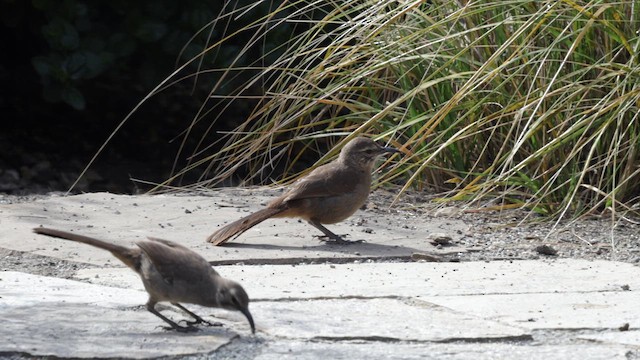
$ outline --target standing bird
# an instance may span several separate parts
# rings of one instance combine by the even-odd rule
[[[303,219],[313,226],[322,231],[326,240],[331,240],[336,243],[349,243],[323,226],[323,224],[332,224],[345,220],[364,204],[369,194],[372,177],[371,173],[376,159],[383,154],[401,152],[393,147],[382,147],[371,139],[364,137],[357,137],[344,146],[337,159],[314,170],[294,183],[289,190],[268,204],[267,207],[229,224],[218,230],[208,237],[208,241],[216,245],[221,245],[233,237],[238,236],[247,230],[268,218],[295,217]]]
[[[248,309],[249,298],[246,292],[238,283],[221,277],[210,265],[205,259],[193,251],[179,244],[169,241],[150,237],[146,240],[136,242],[137,248],[129,248],[73,233],[42,227],[32,229],[35,233],[77,242],[83,243],[109,251],[122,262],[140,275],[145,288],[149,295],[149,299],[146,305],[147,310],[162,319],[177,331],[184,332],[198,330],[191,325],[202,323],[211,324],[181,305],[180,302],[240,311],[248,319],[252,332],[255,333],[254,321]],[[193,317],[195,321],[187,322],[188,326],[181,326],[164,316],[155,309],[155,304],[162,301],[167,301]]]

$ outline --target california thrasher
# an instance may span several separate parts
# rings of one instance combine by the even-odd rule
[[[249,301],[247,293],[238,283],[221,277],[210,265],[205,259],[193,251],[179,244],[169,241],[150,237],[146,240],[136,242],[137,248],[129,248],[73,233],[43,227],[33,228],[35,233],[77,242],[83,243],[109,251],[117,258],[140,275],[145,288],[149,295],[149,299],[146,304],[147,310],[162,319],[174,329],[181,332],[198,330],[191,325],[202,323],[213,325],[182,306],[180,302],[240,311],[248,319],[252,332],[255,333],[254,321],[248,309]],[[162,301],[167,301],[193,317],[195,321],[187,322],[187,326],[181,326],[164,316],[155,309],[155,304]]]
[[[208,237],[208,241],[216,245],[221,245],[233,237],[238,236],[250,228],[269,218],[290,217],[295,217],[303,219],[321,231],[326,239],[338,243],[351,243],[327,229],[322,225],[337,223],[347,218],[363,205],[369,194],[372,177],[371,173],[376,159],[386,153],[401,152],[393,147],[383,147],[367,137],[357,137],[344,146],[336,160],[317,168],[293,184],[290,189],[267,205],[267,207],[229,224],[218,230]]]

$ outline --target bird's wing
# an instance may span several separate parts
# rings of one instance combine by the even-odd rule
[[[293,184],[291,188],[284,197],[284,202],[289,201],[310,198],[324,197],[340,195],[354,191],[358,182],[350,179],[346,179],[343,173],[342,168],[329,164],[317,168],[309,174]]]
[[[172,241],[154,237],[148,236],[147,237],[149,240],[154,242],[158,242],[167,246],[175,249],[179,249],[183,251],[192,251],[186,247],[182,245]]]
[[[152,238],[149,240],[144,240],[136,243],[142,250],[167,282],[172,283],[177,280],[196,281],[208,277],[211,270],[211,266],[203,257],[189,249],[176,243],[166,240]]]

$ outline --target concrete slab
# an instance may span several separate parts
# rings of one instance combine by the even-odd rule
[[[127,289],[95,285],[76,281],[27,274],[19,272],[6,271],[0,273],[0,310],[4,311],[5,307],[41,305],[45,303],[88,304],[104,307],[116,308],[140,306],[146,303],[148,297],[143,288],[137,289]],[[131,274],[137,277],[136,273]]]
[[[164,323],[144,308],[147,297],[142,291],[107,287],[68,280],[43,277],[14,272],[0,272],[0,317],[2,324],[0,331],[0,353],[22,353],[34,356],[44,356],[80,358],[87,357],[148,358],[213,352],[239,335],[228,327],[207,327],[198,332],[186,334],[163,330]],[[178,321],[187,317],[174,309],[163,309],[164,314]],[[191,309],[205,316],[210,315],[196,308]]]
[[[1,314],[3,325],[0,329],[0,353],[21,353],[33,356],[50,356],[58,358],[150,358],[205,353],[212,352],[229,342],[235,336],[224,329],[206,328],[198,332],[185,334],[161,329],[157,318],[153,314],[127,309],[114,309],[88,305],[64,303],[60,304],[49,303],[48,304],[20,307],[11,307],[9,312]]]
[[[486,295],[421,297],[424,301],[441,305],[454,310],[497,321],[506,324],[532,329],[616,329],[625,323],[634,324],[640,324],[640,312],[638,308],[640,297],[638,291],[626,291],[622,292],[581,292]]]
[[[443,263],[370,263],[348,264],[316,264],[300,266],[284,265],[252,265],[216,266],[217,270],[224,276],[241,282],[253,298],[262,299],[307,298],[356,296],[367,297],[381,297],[396,296],[403,297],[508,294],[518,294],[586,292],[616,292],[627,286],[635,295],[640,288],[640,267],[620,262],[561,259],[552,261],[510,261]],[[136,274],[127,269],[81,269],[76,276],[80,279],[98,284],[142,289],[142,285]]]
[[[241,282],[254,300],[356,299],[356,303],[371,299],[389,298],[404,299],[412,298],[451,309],[458,312],[520,328],[533,329],[614,329],[627,322],[634,324],[640,323],[640,314],[637,310],[640,268],[631,264],[602,261],[591,261],[566,259],[545,263],[541,261],[445,263],[376,263],[354,264],[324,264],[297,266],[286,265],[218,266],[217,270],[225,276]],[[125,269],[83,269],[76,274],[80,279],[109,285],[141,288],[141,282],[134,273]],[[312,315],[298,314],[307,322],[321,321]],[[295,332],[302,331],[293,327]]]
[[[456,239],[468,228],[462,221],[440,218],[422,222],[412,213],[390,213],[381,218],[377,213],[361,210],[344,222],[329,227],[337,234],[349,233],[352,239],[362,239],[367,243],[341,246],[323,244],[313,237],[319,231],[309,225],[292,219],[270,219],[250,230],[226,247],[214,247],[205,242],[206,237],[220,226],[260,208],[280,192],[260,190],[260,194],[252,195],[250,190],[209,191],[210,196],[157,195],[151,196],[139,195],[135,196],[95,193],[63,197],[54,196],[38,201],[0,206],[0,247],[70,260],[103,265],[118,264],[108,253],[95,249],[84,249],[83,245],[37,236],[31,233],[31,228],[40,225],[74,231],[128,245],[147,236],[154,236],[178,242],[200,253],[211,261],[231,263],[239,261],[259,263],[268,260],[274,262],[290,259],[372,258],[409,257],[414,251],[447,254],[466,250],[459,248],[437,249],[428,242],[428,234],[445,232]]]
[[[283,360],[292,359],[301,360],[334,359],[338,360],[363,359],[407,360],[418,359],[459,360],[465,359],[484,360],[507,359],[519,359],[538,360],[559,359],[602,360],[634,358],[627,355],[639,354],[635,349],[622,346],[606,346],[594,344],[564,345],[541,346],[528,343],[466,343],[438,344],[383,342],[325,342],[280,341],[268,344],[265,348],[254,360]]]
[[[380,262],[397,256],[407,260],[413,252],[446,254],[466,249],[446,248],[439,250],[429,243],[429,233],[445,233],[457,240],[467,231],[466,224],[443,218],[424,220],[411,213],[392,212],[380,218],[381,208],[370,207],[341,224],[330,227],[337,233],[352,233],[351,239],[366,239],[369,243],[346,246],[319,245],[313,237],[317,230],[294,220],[275,219],[265,222],[228,247],[214,248],[203,241],[218,225],[236,219],[256,209],[278,193],[274,191],[251,194],[251,190],[226,190],[205,196],[158,195],[154,196],[123,196],[108,194],[89,194],[11,205],[0,205],[0,247],[64,259],[92,263],[106,268],[80,270],[75,276],[84,282],[57,279],[0,271],[0,339],[0,353],[21,353],[37,356],[72,357],[156,357],[235,358],[284,359],[329,358],[344,359],[375,358],[393,359],[432,358],[437,359],[552,358],[599,359],[639,357],[637,298],[640,287],[640,267],[625,263],[580,260],[467,262],[461,263],[404,263]],[[162,322],[143,308],[147,296],[137,275],[125,268],[107,252],[79,244],[37,236],[30,229],[40,224],[75,231],[129,246],[148,235],[178,241],[207,257],[222,275],[240,282],[252,298],[251,308],[259,335],[250,337],[246,320],[238,313],[189,306],[197,313],[226,323],[225,328],[206,328],[198,333],[180,334],[161,330]],[[169,307],[162,312],[178,321],[187,316]],[[628,322],[632,330],[623,332],[614,330]],[[357,259],[358,263],[337,263]]]
[[[603,332],[598,334],[584,335],[577,337],[580,339],[601,342],[610,344],[631,345],[637,348],[640,348],[640,332],[636,326],[636,330],[626,331],[615,331]]]
[[[272,336],[290,339],[331,340],[389,341],[504,341],[531,340],[531,335],[519,327],[509,326],[460,313],[422,302],[400,299],[328,299],[324,300],[302,300],[286,302],[257,302],[252,305],[261,328]]]

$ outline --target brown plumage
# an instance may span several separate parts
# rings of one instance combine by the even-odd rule
[[[350,216],[363,205],[369,194],[372,177],[371,173],[376,159],[386,153],[400,152],[396,149],[389,147],[383,147],[367,137],[357,137],[352,140],[342,149],[338,158],[330,163],[320,166],[293,184],[289,190],[271,202],[267,207],[229,224],[218,230],[209,237],[208,241],[216,245],[221,245],[233,237],[238,236],[255,225],[269,218],[291,217],[300,218],[322,231],[326,238],[341,243],[348,242],[324,227],[323,224],[332,224],[342,221]]]
[[[35,233],[77,242],[83,243],[109,251],[140,276],[145,288],[149,295],[149,299],[146,305],[148,311],[159,317],[178,331],[189,331],[196,330],[193,324],[204,323],[212,325],[184,307],[179,303],[188,303],[211,307],[216,307],[239,311],[247,317],[253,333],[255,330],[253,319],[248,309],[249,298],[244,289],[237,283],[222,277],[215,271],[205,259],[193,251],[179,244],[166,240],[151,238],[136,242],[137,248],[129,248],[78,234],[42,227],[32,229]],[[188,322],[189,326],[181,326],[164,316],[155,309],[155,304],[162,301],[168,301],[188,314],[196,320]]]

